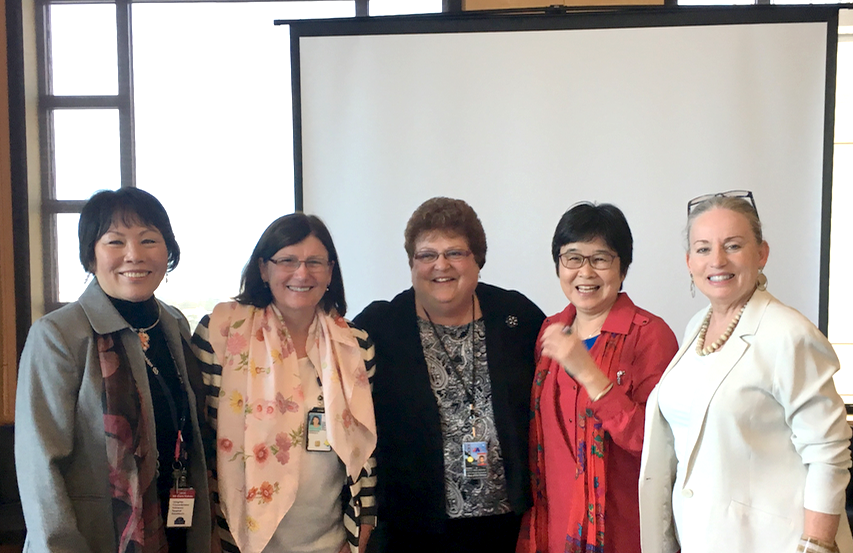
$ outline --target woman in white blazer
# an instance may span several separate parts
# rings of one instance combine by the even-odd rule
[[[697,553],[727,551],[739,553],[853,553],[853,539],[844,513],[845,491],[848,480],[850,428],[846,422],[845,409],[831,378],[840,366],[829,342],[806,318],[765,291],[767,280],[762,271],[769,254],[751,192],[735,191],[699,197],[689,203],[687,264],[693,285],[710,300],[710,309],[700,311],[690,322],[681,347],[648,400],[640,479],[641,540],[643,553]]]

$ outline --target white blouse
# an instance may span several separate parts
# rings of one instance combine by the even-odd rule
[[[335,452],[305,451],[300,465],[299,482],[295,501],[282,520],[263,552],[268,553],[339,553],[346,538],[343,520],[341,495],[346,478],[345,467]],[[304,393],[306,413],[320,403],[318,399],[322,394],[316,371],[308,357],[299,359],[299,369]]]

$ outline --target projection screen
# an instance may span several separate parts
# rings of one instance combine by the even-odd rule
[[[389,299],[412,284],[402,232],[411,213],[424,200],[439,195],[465,199],[477,211],[487,232],[488,254],[481,280],[523,292],[550,315],[566,305],[550,253],[551,236],[562,213],[577,201],[612,202],[624,211],[634,234],[634,258],[623,287],[637,304],[665,318],[680,338],[688,319],[708,301],[690,297],[684,234],[687,200],[700,194],[735,189],[753,190],[771,252],[766,270],[770,290],[826,330],[830,191],[837,13],[834,8],[754,6],[719,9],[639,10],[551,15],[379,18],[291,23],[297,209],[319,215],[330,228],[338,250],[352,317],[373,299]]]

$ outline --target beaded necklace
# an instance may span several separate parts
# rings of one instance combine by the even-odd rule
[[[723,346],[732,334],[740,319],[747,305],[748,301],[741,308],[720,337],[710,345],[706,347],[705,342],[706,335],[710,322],[713,310],[710,308],[704,319],[699,331],[697,339],[696,351],[699,356],[705,356],[715,352]]]

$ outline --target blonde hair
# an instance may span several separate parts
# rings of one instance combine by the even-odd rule
[[[717,208],[726,209],[744,216],[749,224],[758,244],[760,244],[764,241],[763,236],[762,225],[755,208],[750,202],[742,198],[738,197],[715,196],[699,204],[689,213],[685,233],[687,241],[687,248],[689,252],[690,232],[695,221],[700,215]]]

